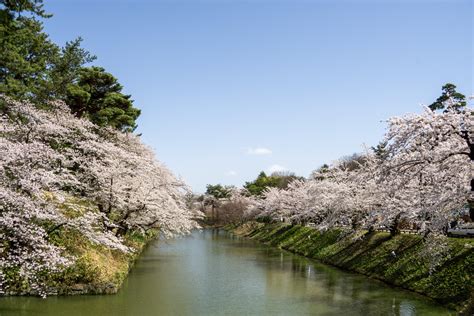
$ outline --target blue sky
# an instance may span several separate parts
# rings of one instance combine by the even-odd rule
[[[259,171],[284,168],[305,176],[322,164],[361,150],[363,144],[374,145],[381,139],[385,126],[383,121],[391,116],[420,111],[423,103],[428,104],[439,96],[441,86],[448,81],[456,84],[460,92],[470,96],[473,92],[473,5],[471,0],[328,1],[276,1],[266,0],[244,1],[223,0],[219,1],[75,0],[46,0],[46,9],[55,16],[45,22],[45,29],[59,45],[80,35],[84,38],[83,46],[99,57],[94,64],[104,67],[117,77],[142,111],[138,129],[144,141],[156,151],[157,157],[177,174],[183,177],[194,190],[203,192],[207,183],[241,184],[256,177]]]

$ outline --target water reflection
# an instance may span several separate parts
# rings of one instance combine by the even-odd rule
[[[141,258],[118,294],[107,296],[55,297],[44,300],[33,298],[0,298],[0,315],[193,315],[401,315],[450,315],[450,312],[438,306],[431,301],[413,293],[391,288],[380,282],[358,275],[345,272],[292,254],[281,250],[236,237],[220,230],[208,230],[165,243],[159,240],[158,247],[149,247]]]

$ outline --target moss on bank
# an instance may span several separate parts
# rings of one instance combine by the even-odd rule
[[[75,263],[60,274],[55,275],[51,275],[50,282],[51,294],[67,295],[74,294],[110,294],[118,291],[135,261],[141,253],[143,249],[150,240],[155,237],[156,232],[149,233],[147,236],[137,233],[129,233],[123,237],[126,245],[133,249],[132,253],[126,254],[118,250],[114,250],[107,247],[90,242],[87,238],[76,231],[70,230],[62,230],[55,239],[53,243],[65,248],[67,253],[76,258]]]
[[[123,238],[124,245],[131,249],[131,253],[126,253],[92,242],[83,234],[77,230],[66,226],[58,225],[46,221],[41,223],[48,232],[48,241],[53,245],[62,248],[64,257],[72,259],[73,263],[62,272],[44,272],[37,277],[45,287],[42,291],[49,295],[98,294],[110,294],[118,291],[129,272],[135,261],[149,242],[157,236],[158,231],[152,230],[145,234],[130,230]],[[98,206],[88,199],[71,196],[67,196],[60,201],[52,192],[44,192],[44,197],[56,206],[58,211],[67,218],[75,218],[83,215],[87,212],[98,212]],[[21,271],[17,268],[11,268],[3,271],[8,287],[2,295],[40,295],[38,289],[31,286],[28,281],[23,278]],[[8,246],[4,240],[3,248]]]
[[[66,226],[58,226],[45,222],[44,226],[49,232],[48,239],[51,244],[64,249],[63,254],[66,258],[71,258],[74,263],[61,272],[45,272],[39,277],[45,285],[47,295],[101,294],[110,294],[118,291],[136,260],[148,243],[157,236],[158,231],[152,229],[146,234],[130,231],[123,237],[124,245],[131,249],[131,253],[125,253],[119,250],[115,250],[102,245],[91,242],[88,238],[77,230]],[[46,198],[55,203],[59,211],[68,218],[75,218],[87,212],[98,212],[97,205],[87,199],[70,196],[60,202],[53,193],[44,192]],[[10,269],[3,272],[9,285],[4,294],[9,295],[39,295],[38,289],[32,288],[28,281],[21,277],[20,269]]]
[[[261,242],[280,247],[289,251],[311,258],[348,270],[356,272],[426,295],[447,306],[467,314],[474,313],[474,284],[472,278],[474,274],[474,240],[469,239],[448,238],[448,251],[434,271],[430,271],[430,262],[421,236],[405,234],[392,237],[387,233],[381,232],[361,232],[357,235],[349,236],[340,230],[332,230],[322,233],[310,227],[296,226],[280,224],[266,224],[249,222],[241,225],[226,227],[235,233]]]

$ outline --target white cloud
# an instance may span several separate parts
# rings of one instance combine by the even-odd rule
[[[252,155],[268,155],[272,154],[272,151],[270,149],[262,147],[259,147],[255,148],[248,148],[247,150],[247,154]]]
[[[277,164],[274,164],[267,169],[268,173],[270,173],[270,174],[275,172],[279,172],[288,171],[288,168],[285,167]]]
[[[226,175],[229,176],[236,176],[238,173],[237,172],[233,170],[228,170],[230,171],[226,172]]]

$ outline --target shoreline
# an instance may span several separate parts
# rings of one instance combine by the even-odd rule
[[[47,282],[47,296],[103,295],[116,294],[121,288],[124,282],[140,257],[146,249],[154,240],[158,238],[158,232],[154,231],[147,235],[138,234],[132,233],[124,237],[126,244],[135,251],[127,254],[117,250],[113,250],[107,247],[95,244],[86,240],[84,236],[69,231],[62,234],[58,239],[58,243],[65,247],[65,251],[76,258],[74,263],[63,271],[56,274],[49,274]],[[39,296],[36,291],[18,280],[13,287],[1,295],[1,297],[28,296]]]
[[[441,265],[431,274],[420,252],[421,237],[414,235],[403,235],[392,237],[382,232],[375,232],[362,235],[356,239],[342,237],[341,231],[332,230],[321,233],[312,228],[297,225],[271,224],[266,224],[254,222],[246,222],[239,224],[226,226],[225,229],[239,236],[281,248],[296,254],[328,264],[351,272],[355,272],[383,282],[392,286],[398,287],[424,295],[462,315],[472,315],[474,311],[474,290],[472,277],[474,273],[474,240],[449,239],[450,251],[450,259]],[[391,255],[392,251],[396,251],[396,258]]]

